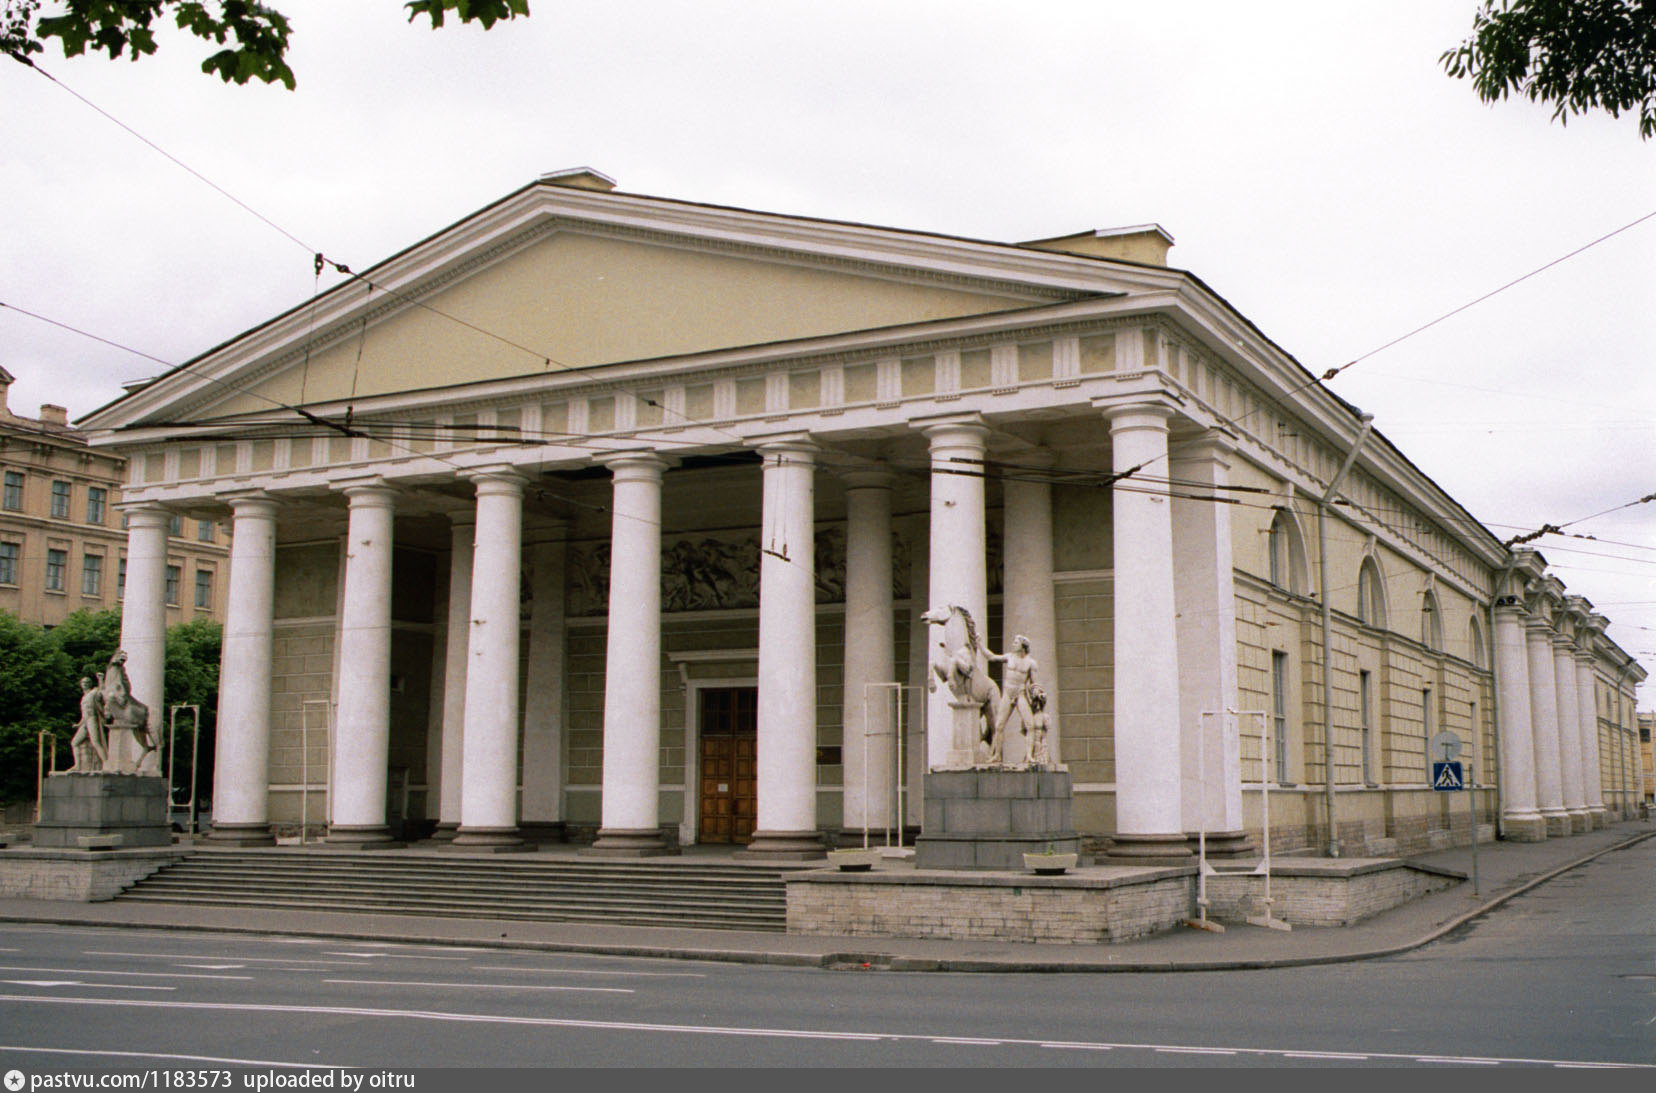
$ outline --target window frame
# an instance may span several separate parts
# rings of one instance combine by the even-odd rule
[[[180,606],[182,571],[182,566],[167,564],[164,581],[165,605],[169,607],[176,607]]]
[[[86,523],[93,525],[101,526],[106,523],[107,503],[107,487],[89,486],[87,492],[86,517]]]
[[[1296,783],[1287,779],[1288,769],[1289,743],[1288,739],[1290,725],[1288,695],[1292,676],[1288,652],[1272,649],[1271,656],[1272,707],[1271,709],[1273,780],[1277,786],[1292,786]]]
[[[213,571],[208,569],[195,568],[194,593],[194,605],[196,609],[210,611],[212,607],[212,587]]]
[[[52,479],[50,489],[48,511],[50,518],[66,520],[70,518],[70,514],[73,492],[73,487],[71,481]]]
[[[16,512],[23,512],[26,475],[21,471],[6,470],[0,480],[0,510]]]
[[[47,547],[46,554],[44,585],[44,591],[53,594],[66,594],[67,588],[68,549]]]
[[[20,584],[22,564],[22,543],[14,540],[0,540],[0,568],[0,586],[16,587]]]
[[[83,553],[81,595],[85,597],[101,597],[104,555],[93,553]]]

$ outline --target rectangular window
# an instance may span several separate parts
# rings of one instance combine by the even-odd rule
[[[1288,655],[1281,651],[1273,651],[1271,655],[1273,716],[1272,721],[1274,780],[1279,785],[1290,784],[1287,776],[1288,756]]]
[[[212,604],[212,572],[198,569],[195,573],[195,607],[201,609],[209,609]]]
[[[1359,674],[1359,693],[1362,777],[1365,784],[1374,785],[1372,750],[1373,746],[1372,695],[1372,675],[1368,670],[1361,670]]]
[[[198,541],[211,543],[215,538],[215,525],[208,521],[200,521],[198,525]]]
[[[101,594],[103,565],[103,559],[102,555],[87,554],[83,556],[82,587],[82,595],[96,597]]]
[[[48,592],[65,592],[67,560],[67,551],[58,549],[47,549],[45,588]]]
[[[71,494],[71,483],[64,481],[58,481],[54,480],[51,485],[50,508],[50,517],[60,519],[65,519],[69,517]]]
[[[105,523],[106,513],[107,490],[102,487],[89,487],[87,499],[86,522],[90,524],[101,525]]]
[[[0,542],[0,585],[16,585],[18,581],[19,560],[21,551],[20,544],[12,542]]]
[[[181,571],[179,566],[168,565],[166,569],[165,586],[165,603],[170,606],[178,606],[179,602]]]
[[[1442,756],[1433,756],[1430,751],[1429,742],[1435,731],[1434,724],[1433,697],[1431,688],[1425,688],[1421,690],[1423,739],[1427,745],[1428,775],[1430,774],[1430,762]]]
[[[23,489],[24,477],[22,473],[13,471],[5,471],[4,476],[3,491],[0,495],[0,507],[10,511],[21,511],[23,506]]]
[[[127,561],[125,557],[121,557],[118,561],[116,598],[119,600],[124,599],[124,593],[126,578]]]
[[[169,518],[168,531],[169,536],[176,537],[182,536],[183,526],[182,516],[174,515]]]

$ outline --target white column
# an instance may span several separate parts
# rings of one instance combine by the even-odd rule
[[[1135,403],[1108,408],[1113,472],[1126,475],[1113,490],[1114,691],[1113,714],[1115,741],[1116,819],[1114,855],[1125,857],[1189,855],[1183,824],[1179,677],[1175,619],[1171,506],[1164,481],[1172,407],[1157,403]]]
[[[1563,804],[1563,786],[1559,760],[1559,739],[1558,708],[1554,683],[1555,671],[1551,645],[1553,631],[1544,618],[1537,615],[1528,620],[1525,631],[1530,689],[1530,710],[1534,736],[1537,803],[1545,820],[1548,836],[1570,834],[1570,823]]]
[[[1209,853],[1240,853],[1248,848],[1242,809],[1240,738],[1238,718],[1222,711],[1238,709],[1235,603],[1230,506],[1214,499],[1225,496],[1233,442],[1222,434],[1214,433],[1183,445],[1169,463],[1169,477],[1186,484],[1178,491],[1192,496],[1171,501],[1181,754],[1184,785],[1183,828],[1190,833],[1205,829]]]
[[[894,632],[892,590],[892,543],[891,504],[893,477],[888,471],[855,471],[844,476],[847,512],[843,694],[842,702],[843,784],[842,828],[855,836],[868,829],[871,840],[883,841],[884,829],[894,824],[895,728],[892,690],[867,685],[894,682]]]
[[[921,610],[944,610],[957,605],[970,611],[982,643],[988,643],[984,460],[988,427],[974,417],[935,424],[923,429],[930,442],[931,489],[929,584],[927,601],[921,604]],[[972,766],[976,741],[955,741],[948,689],[940,684],[927,701],[928,768],[933,769],[960,769]],[[926,637],[927,664],[934,658],[938,630],[931,626]]]
[[[824,853],[816,816],[816,682],[814,542],[814,446],[801,437],[762,445],[763,487],[760,548],[759,665],[757,704],[757,784],[756,827],[746,852],[761,856],[816,857]]]
[[[605,460],[613,479],[612,527],[604,718],[601,824],[596,841],[587,854],[630,856],[671,852],[659,828],[660,727],[661,484],[665,461],[651,453],[630,453]]]
[[[339,679],[337,724],[334,739],[331,818],[327,842],[373,848],[394,846],[386,821],[389,738],[389,699],[391,648],[390,608],[392,581],[394,492],[378,483],[348,486],[344,491],[349,505],[345,575],[338,640]]]
[[[542,521],[530,528],[531,612],[526,671],[527,690],[524,696],[524,763],[521,817],[525,824],[556,824],[563,820],[563,721],[566,636],[565,574],[566,526],[560,521]]]
[[[1003,542],[1004,546],[1003,623],[1000,652],[1009,652],[1017,635],[1029,638],[1031,654],[1038,664],[1034,681],[1046,694],[1047,746],[1053,761],[1062,769],[1057,682],[1057,627],[1053,585],[1051,485],[1046,481],[1008,479],[1003,484]],[[1007,737],[1003,744],[1003,759],[1009,766],[1026,762],[1031,741],[1025,734],[1012,732],[1009,720]],[[1034,468],[1051,467],[1054,458],[1048,451],[1020,454],[1018,463]]]
[[[508,469],[493,469],[469,474],[477,492],[477,518],[471,596],[462,761],[461,824],[452,843],[456,847],[496,849],[521,848],[525,846],[518,832],[518,764],[521,540],[523,477]]]
[[[471,592],[475,542],[475,512],[452,515],[450,530],[451,544],[447,609],[440,753],[439,822],[434,838],[451,839],[461,823],[463,744],[471,602]]]
[[[231,498],[232,523],[225,622],[223,631],[214,776],[212,842],[242,846],[272,844],[268,810],[275,555],[276,502],[262,495]]]
[[[121,506],[128,520],[126,584],[122,604],[121,648],[127,655],[125,666],[130,682],[131,696],[148,707],[148,727],[151,740],[160,741],[164,722],[164,681],[166,614],[165,587],[170,514],[159,505]],[[159,773],[159,750],[141,756],[135,740],[110,740],[109,769],[150,774]]]
[[[1600,828],[1606,825],[1606,809],[1603,794],[1603,772],[1601,768],[1600,736],[1595,688],[1594,659],[1591,651],[1577,648],[1574,653],[1578,710],[1578,722],[1582,744],[1582,760],[1584,784],[1584,801],[1590,815],[1592,828]]]
[[[1515,841],[1538,841],[1546,837],[1545,822],[1539,810],[1536,789],[1536,755],[1522,609],[1513,603],[1496,606],[1494,617],[1494,650],[1499,691],[1499,725],[1498,729],[1504,836]]]
[[[1582,758],[1583,746],[1576,692],[1576,680],[1572,642],[1559,633],[1552,638],[1553,651],[1555,696],[1558,710],[1559,759],[1561,773],[1563,806],[1570,817],[1572,832],[1585,832],[1591,824],[1586,805]]]

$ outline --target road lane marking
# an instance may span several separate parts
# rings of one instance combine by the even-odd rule
[[[495,971],[534,974],[556,974],[631,977],[698,978],[707,978],[706,973],[668,972],[657,972],[622,970],[582,969],[551,967],[544,968],[493,966],[478,966],[473,967],[473,971]]]
[[[1109,1051],[1115,1049],[1110,1045],[1082,1042],[1066,1042],[1043,1041],[1038,1044],[1042,1048],[1074,1050]]]
[[[347,952],[325,951],[325,955],[373,958],[436,961],[454,961],[465,962],[470,958],[457,956],[447,956],[412,954],[401,954],[385,952]]]
[[[936,1035],[913,1033],[869,1033],[833,1030],[634,1022],[424,1010],[169,1000],[108,999],[27,995],[0,995],[0,1002],[255,1013],[266,1016],[281,1014],[378,1018],[469,1024],[493,1024],[545,1028],[860,1042],[906,1042],[935,1043]],[[1515,1064],[1563,1066],[1577,1061],[1518,1057],[1443,1057],[1373,1052],[1368,1058],[1413,1061],[1461,1062],[1488,1065]],[[1170,1050],[1283,1058],[1288,1052],[1283,1049],[1257,1048],[1205,1048],[1193,1045],[1164,1045],[1140,1043],[1100,1042],[1097,1047],[1147,1051]],[[1656,1069],[1656,1064],[1597,1061],[1598,1067],[1608,1069]],[[1049,1041],[1004,1037],[999,1043],[1010,1047],[1039,1046]]]
[[[357,1069],[350,1065],[248,1059],[188,1054],[75,1048],[57,1048],[34,1046],[0,1045],[0,1051],[9,1052],[131,1058],[160,1059],[260,1067],[277,1067],[311,1069]]]
[[[1213,1048],[1209,1047],[1155,1047],[1155,1052],[1159,1054],[1186,1054],[1231,1056],[1238,1054],[1238,1049]]]
[[[226,964],[194,963],[185,962],[176,966],[196,968],[206,970],[231,970],[245,968],[245,964],[234,963]]]
[[[81,955],[115,956],[178,961],[201,960],[229,960],[247,963],[271,963],[287,965],[298,964],[309,964],[333,966],[367,966],[367,961],[331,960],[318,960],[284,957],[220,956],[197,954],[159,953],[147,953],[120,951],[84,950]],[[224,965],[231,968],[237,965]],[[196,966],[184,964],[180,966]]]
[[[930,1042],[938,1044],[974,1046],[1001,1046],[1005,1041],[994,1039],[949,1037],[931,1037]]]
[[[1365,1054],[1313,1051],[1291,1051],[1282,1053],[1284,1058],[1364,1061],[1371,1057]]]
[[[156,978],[175,978],[217,980],[252,980],[252,976],[207,975],[187,973],[137,972],[94,969],[66,969],[25,966],[0,965],[0,970],[11,971],[44,972],[66,974]]]
[[[0,983],[41,987],[98,987],[106,989],[160,991],[173,991],[178,988],[170,986],[106,983],[93,984],[77,980],[40,980],[0,979]]]
[[[635,990],[624,988],[615,988],[533,984],[497,984],[454,982],[429,982],[402,980],[364,979],[322,979],[324,984],[367,985],[383,985],[415,987],[543,991],[555,991],[601,993],[619,993],[634,994]]]

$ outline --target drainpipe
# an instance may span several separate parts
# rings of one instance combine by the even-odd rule
[[[1340,482],[1355,462],[1372,428],[1373,414],[1359,413],[1361,427],[1343,464],[1331,480],[1318,502],[1317,517],[1322,644],[1322,714],[1325,742],[1325,798],[1329,857],[1340,857],[1336,821],[1335,789],[1336,773],[1334,754],[1331,693],[1332,689],[1332,618],[1328,579],[1326,515]]]

